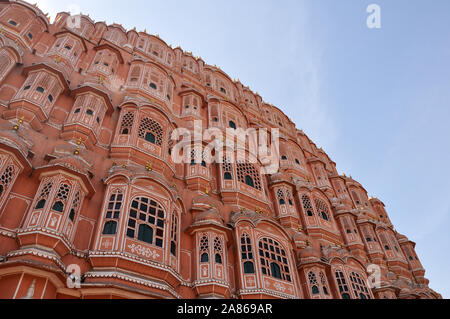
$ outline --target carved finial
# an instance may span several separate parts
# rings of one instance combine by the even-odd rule
[[[17,124],[12,128],[16,131],[18,131],[20,127],[24,120],[24,117],[22,117],[18,120]]]

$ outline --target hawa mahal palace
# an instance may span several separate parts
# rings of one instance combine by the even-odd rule
[[[173,48],[157,36],[91,20],[88,16],[59,13],[53,22],[36,6],[20,0],[0,0],[0,299],[81,299],[128,298],[193,299],[197,298],[268,299],[425,299],[442,297],[429,288],[424,269],[415,251],[415,243],[396,231],[381,200],[369,197],[363,186],[351,177],[338,173],[334,162],[303,133],[280,109],[267,103],[238,80],[233,80],[218,67],[209,65],[179,47]],[[261,175],[261,162],[236,162],[224,157],[223,163],[190,162],[182,164],[173,162],[171,133],[178,128],[192,129],[195,121],[201,121],[204,128],[279,128],[279,170],[271,175]]]

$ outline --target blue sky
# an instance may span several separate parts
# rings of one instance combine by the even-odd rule
[[[431,287],[450,299],[450,257],[444,252],[450,243],[450,141],[450,18],[450,1],[446,0],[370,0],[321,0],[299,1],[233,0],[223,1],[211,0],[119,1],[115,0],[77,1],[53,0],[37,0],[39,7],[54,16],[56,12],[78,7],[96,21],[116,22],[131,30],[135,25],[139,31],[146,29],[149,33],[158,34],[168,43],[202,57],[206,63],[219,66],[233,78],[238,78],[270,103],[278,106],[321,147],[326,151],[337,164],[339,172],[351,175],[365,186],[370,195],[380,198],[384,202],[396,229],[417,243],[417,251],[426,269]],[[375,3],[381,6],[382,28],[377,30],[366,28],[367,5]]]

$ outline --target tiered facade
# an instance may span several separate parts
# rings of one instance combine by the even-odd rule
[[[66,13],[58,14],[53,24],[38,8],[25,2],[2,0],[0,7],[0,298],[323,298],[441,298],[428,285],[424,270],[415,252],[415,243],[395,231],[382,202],[368,196],[362,185],[350,177],[338,174],[335,163],[278,109],[216,67],[211,66],[179,48],[172,48],[157,36],[91,20],[88,16],[71,17]],[[201,121],[204,128],[278,128],[280,132],[280,170],[272,175],[261,175],[261,163],[234,162],[226,158],[223,163],[198,162],[176,163],[172,160],[173,142],[170,134],[177,128],[193,129],[195,121]],[[379,270],[380,284],[373,288],[367,283],[373,269]],[[80,281],[69,279],[72,273],[80,275]]]

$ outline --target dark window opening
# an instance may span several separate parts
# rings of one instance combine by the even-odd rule
[[[228,172],[225,172],[224,175],[224,180],[232,180],[232,174]]]
[[[271,273],[272,277],[279,279],[282,279],[281,271],[280,267],[277,263],[273,262],[270,265],[271,269]]]
[[[28,90],[32,87],[29,85],[28,85],[24,87],[24,91]]]
[[[236,129],[236,125],[233,121],[229,121],[229,127],[235,129]]]
[[[145,140],[153,144],[156,144],[156,139],[155,135],[149,132],[147,132],[145,136]]]
[[[154,83],[150,83],[150,85],[149,85],[152,89],[156,90],[157,88],[156,84]]]
[[[36,209],[40,209],[44,208],[45,204],[46,204],[46,200],[45,199],[41,199],[37,204],[35,208]]]
[[[285,205],[286,203],[284,199],[280,199],[279,202],[280,205]]]
[[[37,92],[42,93],[45,91],[44,88],[40,87],[37,87],[36,90]]]
[[[253,262],[249,261],[245,261],[247,262],[244,262],[244,273],[247,274],[254,274],[255,272],[255,270]]]
[[[176,257],[176,246],[174,241],[171,241],[170,250],[171,254]]]
[[[209,257],[208,253],[203,253],[201,256],[201,260],[199,260],[203,263],[209,262]]]
[[[89,109],[86,111],[86,114],[92,116],[93,114],[93,110]]]
[[[116,233],[117,226],[117,222],[113,221],[108,221],[105,225],[103,231],[103,235],[115,235]]]
[[[48,100],[51,102],[53,102],[53,98],[54,99],[52,95],[48,95]]]
[[[73,209],[72,208],[69,215],[69,219],[73,222],[75,217],[75,210]]]
[[[215,257],[215,262],[219,264],[222,264],[222,256],[220,254],[216,254]]]
[[[60,201],[58,201],[53,205],[52,210],[59,212],[63,212],[64,208],[64,204]]]
[[[248,175],[246,175],[245,178],[245,184],[249,186],[254,188],[255,186],[254,187],[254,182],[252,178]]]
[[[153,242],[153,230],[150,226],[143,224],[142,223],[139,227],[138,234],[138,240],[150,244],[154,243]]]
[[[312,294],[315,295],[319,294],[320,292],[318,287],[317,286],[313,286],[312,289]]]
[[[14,20],[9,20],[8,22],[10,25],[17,26],[17,22],[13,21]]]
[[[73,112],[76,114],[80,113],[81,109],[79,108],[78,108]]]

